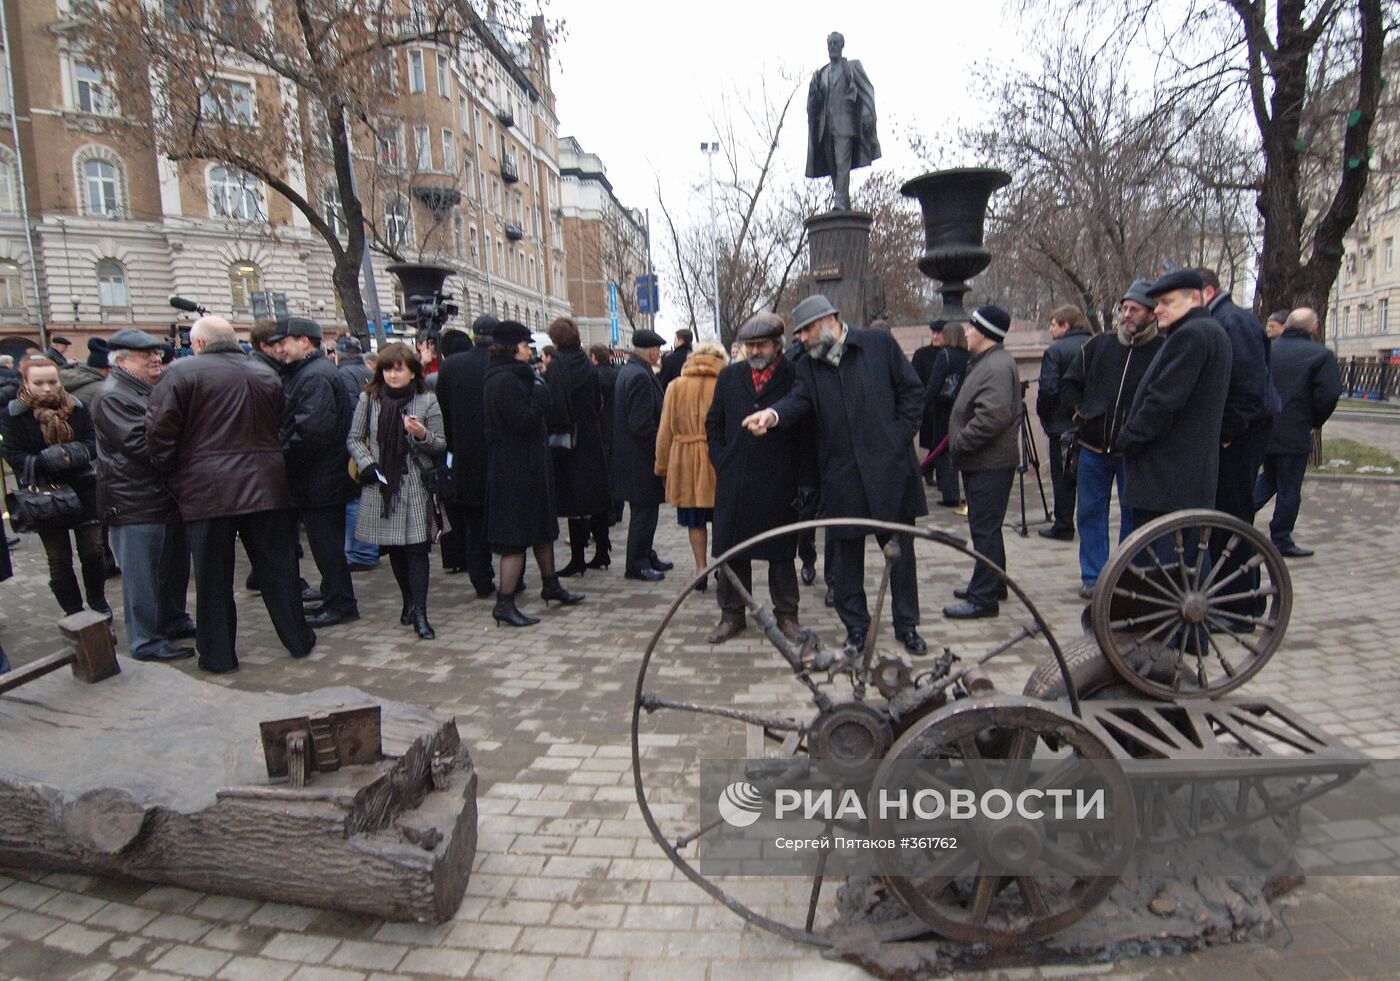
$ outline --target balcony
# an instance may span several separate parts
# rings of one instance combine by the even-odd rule
[[[512,109],[508,106],[503,106],[496,109],[495,115],[498,122],[503,126],[508,128],[513,127],[515,122]]]
[[[518,241],[523,239],[525,235],[523,228],[517,224],[511,223],[506,223],[505,228],[505,233],[508,239],[512,241]]]
[[[503,181],[507,184],[515,183],[519,181],[519,172],[513,156],[503,156],[500,163],[500,171]]]

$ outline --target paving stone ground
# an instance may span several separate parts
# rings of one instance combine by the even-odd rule
[[[354,979],[404,977],[560,978],[847,978],[862,972],[748,926],[681,876],[652,842],[639,816],[629,767],[629,709],[641,652],[683,583],[674,575],[655,587],[623,580],[619,566],[570,582],[589,596],[578,608],[543,610],[534,566],[524,607],[544,620],[529,631],[497,628],[465,580],[433,572],[431,615],[440,639],[422,643],[397,622],[398,596],[387,567],[356,577],[363,620],[323,631],[312,658],[295,662],[278,646],[257,597],[240,591],[240,673],[208,681],[252,690],[298,691],[340,684],[454,713],[480,769],[480,846],[467,897],[451,922],[428,926],[78,875],[0,871],[0,976],[22,978]],[[1276,696],[1362,751],[1386,757],[1400,745],[1397,574],[1400,549],[1400,485],[1357,481],[1310,482],[1297,537],[1319,554],[1291,565],[1296,603],[1285,647],[1248,690]],[[1400,975],[1400,880],[1374,877],[1313,879],[1284,904],[1288,928],[1268,943],[1086,967],[989,972],[986,977],[1276,978],[1389,977]],[[686,599],[658,651],[658,661],[681,693],[725,688],[737,704],[764,705],[791,697],[768,649],[752,632],[717,651],[702,642],[715,617],[713,594]],[[28,535],[15,555],[18,576],[0,586],[0,637],[16,664],[53,649],[56,608],[45,584],[39,543]],[[1009,568],[1062,640],[1079,634],[1075,548],[1008,532]],[[932,646],[982,651],[1014,629],[1014,618],[952,626],[937,613],[967,574],[967,562],[921,545],[920,580],[925,635]],[[677,818],[697,748],[660,720],[645,741],[662,817]],[[803,620],[836,638],[835,621],[816,587],[803,589]],[[992,672],[1000,687],[1017,692],[1036,657],[1011,655]],[[661,552],[684,566],[684,535],[666,512],[659,540]],[[961,518],[934,507],[933,526],[962,532]],[[780,884],[763,901],[788,902]]]

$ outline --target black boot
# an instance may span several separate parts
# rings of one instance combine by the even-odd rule
[[[543,578],[543,586],[540,596],[546,603],[546,607],[551,600],[558,601],[565,605],[574,605],[582,601],[586,596],[570,592],[561,585],[558,575]]]
[[[412,611],[413,624],[418,637],[425,640],[435,639],[435,632],[427,619],[425,609],[414,607]]]
[[[409,625],[414,623],[413,615],[414,607],[410,600],[404,598],[400,621],[401,625]]]
[[[586,521],[571,517],[568,522],[569,541],[571,556],[567,565],[558,570],[557,575],[561,577],[571,577],[585,574],[588,565],[585,560],[586,547],[589,535]]]
[[[515,627],[524,627],[534,625],[540,622],[538,618],[529,617],[520,612],[516,606],[513,595],[498,591],[495,605],[492,612],[493,617],[498,624],[502,623]]]
[[[83,597],[75,574],[69,570],[62,578],[49,580],[49,584],[53,594],[66,615],[70,615],[83,611]]]
[[[90,570],[86,568],[82,571],[88,609],[106,616],[111,617],[113,612],[105,597],[106,570],[104,565],[99,565],[95,568]]]
[[[606,538],[596,539],[596,550],[594,558],[587,562],[587,567],[591,569],[607,569],[610,565],[610,558],[611,542]]]

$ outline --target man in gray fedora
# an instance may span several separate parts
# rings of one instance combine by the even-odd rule
[[[800,302],[793,311],[794,330],[803,347],[794,363],[797,377],[792,391],[774,405],[745,417],[742,425],[755,435],[799,425],[810,417],[816,423],[823,517],[863,518],[908,524],[927,513],[913,441],[922,419],[923,391],[916,373],[889,332],[849,328],[826,296],[816,293]],[[871,623],[864,586],[865,539],[868,533],[859,528],[826,529],[836,546],[835,605],[847,632],[848,648],[862,648]],[[915,629],[920,619],[912,536],[898,535],[900,554],[891,575],[893,620],[897,639],[914,655],[927,653],[927,646]],[[881,533],[876,539],[883,546],[892,537]]]

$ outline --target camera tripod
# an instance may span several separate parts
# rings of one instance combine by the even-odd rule
[[[1037,487],[1047,523],[1052,519],[1040,472],[1040,458],[1032,433],[1029,414],[1025,403],[1029,382],[1021,381],[1022,404],[1020,413],[1019,438],[1020,457],[1017,468],[1019,490],[1020,520],[1018,530],[1021,537],[1028,537],[1028,524],[1026,510],[1026,491],[1025,478],[1028,470],[1033,470]]]

